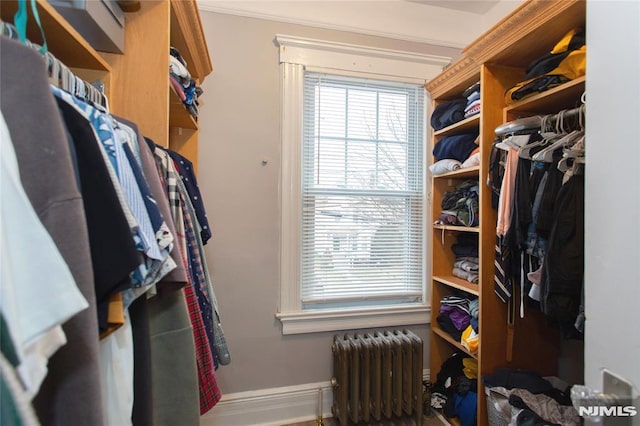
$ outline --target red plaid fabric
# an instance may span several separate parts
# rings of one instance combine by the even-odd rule
[[[202,319],[198,302],[190,276],[188,279],[189,283],[184,289],[193,330],[196,353],[196,359],[198,374],[200,402],[200,414],[202,415],[211,409],[221,399],[221,393],[217,383],[217,378],[213,363],[213,359],[208,339]]]
[[[188,213],[182,204],[182,198],[176,182],[180,179],[172,161],[164,151],[155,148],[156,162],[161,176],[167,187],[167,191],[176,232],[176,239],[182,249],[184,266],[188,272],[187,276],[188,282],[184,289],[194,338],[199,386],[200,410],[201,415],[210,410],[221,399],[221,393],[217,383],[217,377],[214,367],[211,346],[206,330],[194,284],[190,263],[185,256],[188,252],[187,245],[186,226],[193,226]]]
[[[186,295],[193,326],[196,346],[200,396],[200,409],[201,415],[210,410],[221,399],[221,393],[217,384],[217,378],[215,370],[211,342],[205,321],[210,321],[211,313],[203,312],[202,299],[198,297],[198,291],[202,290],[195,285],[202,286],[202,280],[204,276],[192,258],[192,262],[187,262],[189,273],[188,291]],[[194,228],[190,212],[184,207],[184,198],[182,202],[186,243],[189,247],[188,253],[193,253]],[[208,305],[209,311],[212,306]]]

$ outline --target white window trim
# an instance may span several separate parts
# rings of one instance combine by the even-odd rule
[[[450,58],[333,42],[328,42],[305,38],[276,35],[280,53],[281,119],[281,228],[280,251],[280,299],[279,312],[275,315],[282,323],[283,334],[293,334],[365,328],[386,327],[428,323],[430,319],[430,300],[420,304],[376,308],[329,310],[302,310],[300,294],[300,253],[301,230],[299,225],[301,218],[301,184],[303,83],[304,69],[343,75],[393,80],[421,84],[434,77],[451,62]],[[425,214],[425,242],[430,234],[427,224],[430,216]],[[425,267],[425,296],[428,289]],[[425,212],[430,211],[425,204]]]

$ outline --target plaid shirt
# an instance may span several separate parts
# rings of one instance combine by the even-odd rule
[[[221,398],[221,393],[217,383],[217,378],[213,361],[212,340],[207,333],[206,320],[201,307],[198,291],[201,287],[201,282],[198,278],[199,274],[193,270],[192,262],[183,259],[188,272],[188,284],[184,289],[193,330],[196,353],[196,359],[198,372],[201,415],[210,410]],[[190,251],[193,244],[194,230],[190,215],[183,202],[184,198],[178,185],[180,179],[175,169],[173,162],[164,151],[154,148],[154,154],[161,178],[166,186],[171,212],[175,225],[178,243],[189,258],[194,257]]]

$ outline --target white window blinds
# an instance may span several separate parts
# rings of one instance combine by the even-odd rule
[[[304,309],[349,306],[365,306],[420,302],[423,296],[424,203],[424,88],[420,85],[388,82],[305,72],[304,87],[302,188],[301,296]]]

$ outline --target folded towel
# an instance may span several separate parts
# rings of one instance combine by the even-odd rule
[[[480,165],[480,153],[478,152],[479,153],[472,154],[468,159],[464,161],[460,167],[461,168],[465,168],[472,167]]]
[[[457,170],[461,168],[461,164],[460,161],[452,159],[445,159],[438,161],[433,164],[429,166],[429,169],[433,175],[438,175]]]

